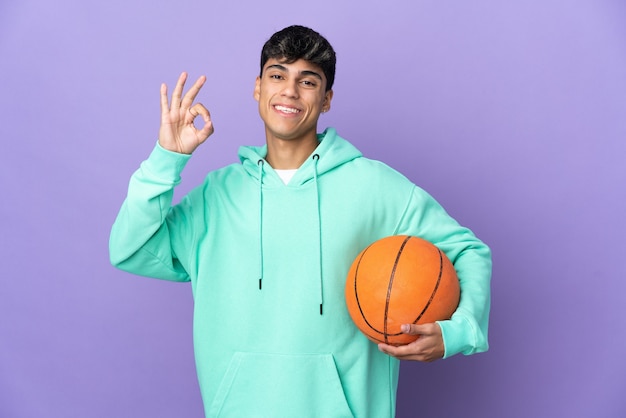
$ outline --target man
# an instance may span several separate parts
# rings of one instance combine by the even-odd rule
[[[181,172],[194,150],[214,132],[209,110],[194,100],[206,80],[203,76],[183,95],[187,74],[181,74],[169,101],[166,85],[161,86],[161,123],[158,145],[131,179],[128,194],[111,232],[110,259],[117,267],[142,275],[177,281],[191,281],[194,297],[194,344],[198,377],[207,417],[390,417],[395,415],[395,399],[400,359],[430,361],[460,353],[470,354],[487,350],[491,262],[489,249],[467,229],[460,226],[425,192],[386,165],[366,158],[331,127],[318,134],[317,125],[320,114],[331,109],[336,55],[327,40],[311,29],[293,25],[274,34],[263,47],[260,72],[253,89],[265,127],[266,143],[263,147],[240,147],[240,162],[209,173],[204,182],[172,207],[171,200]],[[356,329],[347,312],[343,293],[346,274],[354,258],[365,246],[382,237],[399,234],[420,236],[441,248],[455,264],[463,296],[452,319],[433,324],[403,326],[403,332],[420,336],[414,343],[398,347],[372,343]],[[193,124],[196,117],[205,121],[200,129]]]

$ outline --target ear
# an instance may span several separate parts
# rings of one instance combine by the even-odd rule
[[[327,112],[329,111],[331,107],[331,103],[333,96],[333,90],[328,90],[325,94],[324,100],[322,106],[322,110],[323,112]]]
[[[261,81],[260,76],[257,76],[255,83],[255,85],[253,95],[254,99],[258,102],[260,98],[260,85]]]

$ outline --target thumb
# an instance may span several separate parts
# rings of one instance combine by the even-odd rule
[[[427,334],[431,333],[430,324],[425,324],[421,325],[415,324],[404,324],[401,326],[401,330],[404,334],[413,335],[420,335]]]

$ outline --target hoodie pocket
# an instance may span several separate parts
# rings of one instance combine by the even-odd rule
[[[332,354],[304,354],[296,355],[235,352],[226,373],[223,377],[214,399],[208,412],[208,417],[257,417],[261,418],[298,417],[323,417],[334,418],[353,417],[345,397]]]

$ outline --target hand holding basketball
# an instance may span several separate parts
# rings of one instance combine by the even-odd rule
[[[214,130],[209,111],[200,103],[193,103],[196,97],[206,80],[206,76],[201,76],[184,96],[182,94],[187,77],[187,73],[183,72],[180,76],[173,92],[171,103],[168,102],[167,88],[166,84],[161,84],[161,124],[159,134],[159,143],[163,148],[177,153],[190,154],[210,136]],[[205,125],[200,129],[195,128],[194,121],[197,116],[202,116]]]
[[[431,362],[443,358],[445,351],[441,330],[437,323],[432,323],[423,325],[409,324],[402,325],[402,331],[406,334],[419,336],[418,339],[406,345],[398,346],[394,346],[382,343],[378,345],[380,351],[401,360],[410,360],[426,362]]]

